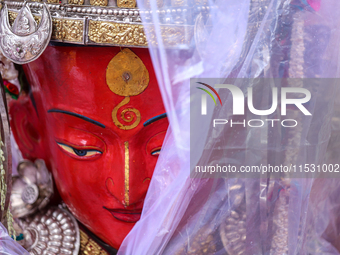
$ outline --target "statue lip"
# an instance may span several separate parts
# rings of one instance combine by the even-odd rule
[[[141,215],[142,209],[135,209],[131,210],[127,209],[113,209],[107,208],[104,206],[103,208],[110,212],[113,217],[118,220],[129,223],[135,223],[140,219]]]

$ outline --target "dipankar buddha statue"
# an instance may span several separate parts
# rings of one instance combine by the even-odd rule
[[[144,201],[169,123],[167,117],[148,50],[146,38],[135,1],[61,1],[48,0],[47,3],[12,1],[5,2],[2,9],[0,31],[0,44],[3,55],[19,65],[22,91],[18,99],[10,103],[11,127],[21,152],[26,160],[18,166],[19,177],[13,183],[12,205],[14,216],[18,217],[26,239],[24,246],[32,254],[110,254],[114,254],[125,237],[140,218]],[[63,204],[58,207],[47,205],[51,195],[52,179],[48,172],[52,173],[56,192],[61,196]],[[169,44],[182,43],[191,40],[184,29],[181,36],[175,26],[173,34],[169,34]],[[164,8],[186,9],[174,3],[164,3]]]

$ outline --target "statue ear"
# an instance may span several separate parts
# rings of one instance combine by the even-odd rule
[[[25,95],[21,95],[18,100],[13,100],[10,104],[10,110],[9,110],[11,118],[10,122],[12,131],[19,148],[22,153],[24,158],[33,159],[39,158],[43,158],[42,152],[43,152],[41,144],[41,130],[39,130],[39,121],[37,113],[35,109],[29,96]]]

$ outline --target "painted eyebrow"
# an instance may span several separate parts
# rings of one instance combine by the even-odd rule
[[[87,117],[80,114],[75,113],[63,110],[57,109],[51,109],[46,112],[51,113],[61,113],[65,114],[79,118],[96,125],[103,128],[105,128],[107,127],[103,124],[99,122]]]
[[[144,123],[143,125],[144,127],[149,125],[154,122],[167,117],[167,113],[163,113],[163,114],[158,115],[154,117],[153,117],[145,122]]]

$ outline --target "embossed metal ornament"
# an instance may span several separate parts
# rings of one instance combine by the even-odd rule
[[[232,210],[230,210],[230,215],[224,220],[220,226],[220,237],[222,241],[223,245],[225,249],[229,255],[239,255],[246,254],[246,201],[244,184],[240,181],[237,181],[234,185],[230,186],[228,190],[229,195],[228,199],[233,206]]]
[[[22,196],[21,196],[24,203],[31,204],[33,204],[37,200],[39,195],[39,191],[37,185],[33,184],[25,187],[22,193]]]
[[[51,173],[47,169],[44,160],[38,158],[34,163],[30,161],[25,160],[19,163],[18,168],[18,176],[14,176],[12,182],[13,182],[12,187],[11,201],[12,213],[15,218],[19,217],[23,217],[33,213],[40,209],[44,208],[48,204],[50,200],[49,199],[53,193],[53,185]]]
[[[136,0],[120,1],[122,7],[117,6],[117,1],[97,0],[91,0],[85,4],[84,0],[65,0],[62,4],[57,0],[47,0],[47,5],[51,11],[52,19],[52,32],[51,41],[58,42],[63,42],[84,45],[100,45],[123,46],[143,48],[149,46],[159,46],[156,37],[156,32],[152,24],[142,24],[141,15],[144,12],[140,10],[135,6]],[[160,12],[160,32],[163,39],[163,43],[166,48],[173,48],[188,49],[193,46],[192,41],[194,34],[194,26],[197,15],[202,12],[206,13],[208,9],[200,5],[202,4],[197,2],[194,8],[188,8],[186,1],[168,1],[167,6],[164,12]],[[20,8],[24,6],[24,2],[20,1],[6,1],[9,11],[9,18],[10,24],[13,24]],[[42,9],[45,8],[42,1],[28,0],[28,4],[34,14],[33,16],[36,21],[41,18]],[[146,21],[151,21],[150,10],[150,0],[147,0],[144,4],[149,10],[144,13]],[[163,0],[156,0],[157,6],[165,8],[165,4]],[[147,41],[144,26],[147,26],[146,30],[150,32],[149,41]],[[80,5],[76,7],[72,7],[72,5]]]
[[[28,250],[31,255],[42,254],[55,254],[78,255],[80,247],[79,225],[73,216],[66,210],[56,207],[51,207],[49,210],[41,212],[25,219],[18,219],[18,224],[24,231],[24,247]]]
[[[245,254],[246,250],[246,213],[245,202],[236,210],[232,210],[229,217],[221,224],[220,231],[220,236],[224,247],[228,254],[233,255],[238,255]]]
[[[0,48],[4,56],[6,57],[15,63],[20,64],[28,63],[38,58],[43,52],[47,46],[51,37],[52,29],[52,20],[51,15],[45,3],[44,3],[41,21],[38,27],[29,8],[25,3],[18,15],[12,27],[10,27],[8,15],[7,5],[5,4],[1,12],[0,23]]]

